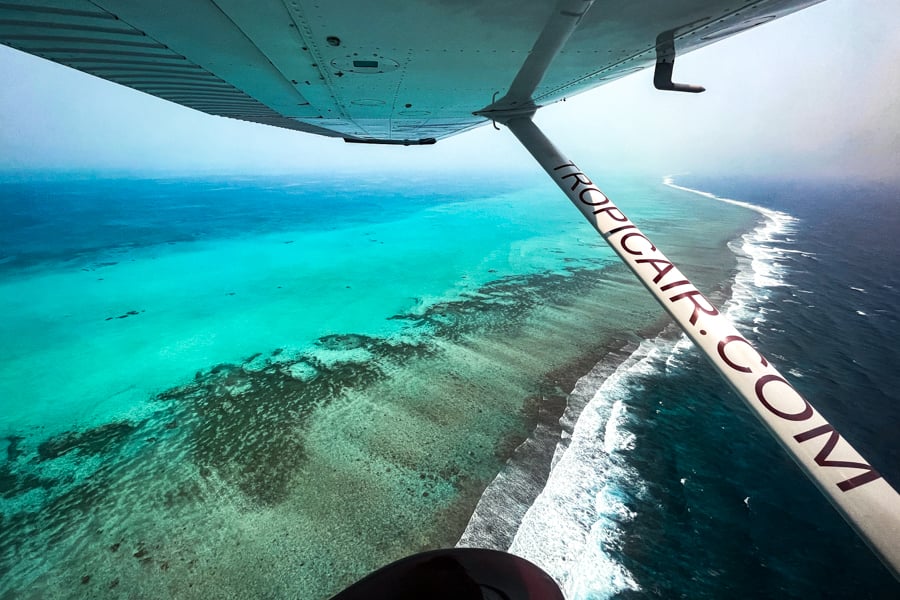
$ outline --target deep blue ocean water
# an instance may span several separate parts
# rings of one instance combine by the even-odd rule
[[[381,221],[387,213],[398,220],[423,208],[455,200],[467,189],[465,182],[456,182],[448,192],[432,179],[407,178],[404,186],[390,185],[390,196],[376,193],[388,180],[369,176],[363,181],[346,177],[254,178],[250,177],[149,179],[139,178],[97,178],[84,175],[51,173],[30,177],[16,177],[4,182],[4,192],[0,200],[0,271],[20,270],[50,262],[87,261],[115,250],[284,231],[324,230]]]
[[[454,397],[502,405],[498,390],[509,388],[514,402],[538,391],[526,375],[597,319],[641,348],[609,377],[586,375],[578,385],[589,399],[600,389],[601,406],[578,422],[598,441],[593,453],[557,463],[559,478],[586,478],[571,504],[587,503],[573,530],[524,527],[513,548],[538,561],[565,582],[570,598],[645,597],[899,597],[899,586],[703,361],[673,333],[638,335],[627,327],[649,327],[657,314],[580,217],[547,183],[480,182],[355,178],[143,180],[62,178],[4,182],[0,203],[0,287],[5,313],[0,425],[7,445],[2,475],[3,579],[0,597],[78,597],[83,565],[91,565],[93,592],[151,597],[163,577],[178,581],[165,590],[171,597],[220,597],[221,586],[259,582],[289,591],[316,560],[270,538],[285,531],[302,541],[304,507],[247,492],[247,482],[271,484],[263,469],[232,455],[260,456],[278,477],[293,473],[322,447],[354,462],[370,435],[378,452],[364,476],[399,482],[383,504],[396,506],[409,496],[450,497],[463,487],[455,470],[406,471],[403,441],[350,427],[349,450],[325,439],[337,422],[377,421],[380,409],[366,393],[410,395],[413,409],[386,419],[388,429],[413,416],[417,428],[431,428],[435,410],[417,404],[421,381]],[[779,226],[765,229],[762,215],[648,181],[618,178],[604,188],[671,258],[679,260],[701,289],[733,294],[730,313],[743,331],[895,487],[900,486],[900,352],[897,348],[899,191],[875,184],[678,177],[676,184],[781,212]],[[324,417],[311,418],[304,390],[323,381]],[[299,424],[303,440],[252,441],[282,430],[284,420]],[[301,386],[282,412],[267,383]],[[170,530],[150,509],[194,525],[197,533]],[[560,331],[545,350],[523,333]],[[739,266],[723,261],[719,237],[732,242]],[[448,373],[426,361],[442,352],[454,358]],[[625,298],[630,313],[604,309],[609,298]],[[327,574],[342,557],[338,549],[317,567]],[[158,407],[175,397],[198,412]],[[448,462],[454,470],[473,454],[464,448]],[[323,539],[350,542],[317,521]],[[256,425],[264,409],[276,411],[271,427]],[[455,415],[437,414],[439,427],[453,427]],[[180,442],[189,424],[205,435]],[[360,496],[377,496],[373,481],[361,486]],[[201,394],[214,387],[225,408]],[[230,559],[252,567],[227,573]],[[286,563],[272,577],[272,555]],[[260,405],[231,406],[249,396]],[[173,548],[151,546],[154,534]],[[528,323],[547,319],[545,331]],[[243,541],[241,552],[222,548]],[[325,465],[340,474],[344,463]]]
[[[634,517],[623,521],[621,546],[612,553],[629,569],[642,591],[624,591],[618,597],[897,598],[900,587],[842,520],[694,350],[680,350],[651,362],[656,368],[632,375],[625,401],[630,413],[624,428],[634,436],[634,446],[620,457],[638,477],[622,484],[623,501]],[[743,306],[732,312],[740,328],[896,489],[900,486],[900,368],[900,315],[896,306],[900,293],[900,189],[886,185],[854,182],[772,181],[679,177],[677,184],[787,213],[796,220],[759,245],[765,250],[769,285],[744,290]]]

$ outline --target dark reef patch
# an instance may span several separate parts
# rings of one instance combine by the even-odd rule
[[[159,394],[158,400],[175,404],[176,423],[186,434],[192,457],[202,472],[209,474],[212,469],[223,479],[233,484],[249,498],[263,505],[276,505],[286,498],[290,483],[305,458],[303,439],[308,419],[314,409],[339,399],[350,389],[361,389],[385,377],[384,365],[401,363],[415,356],[424,356],[431,352],[424,344],[352,335],[326,336],[317,341],[317,346],[331,350],[365,348],[374,358],[363,361],[345,361],[326,364],[310,353],[291,360],[272,360],[283,353],[279,348],[263,362],[257,353],[240,365],[220,364],[205,372],[198,372],[190,384]],[[296,367],[309,376],[297,377]]]
[[[11,435],[5,438],[8,442],[7,451],[7,462],[15,462],[23,453],[20,448],[20,444],[24,439],[22,436]]]
[[[15,471],[7,464],[0,467],[0,497],[7,499],[21,495],[37,489],[50,489],[59,482],[52,479],[44,478],[34,474]]]
[[[489,331],[508,332],[522,324],[527,316],[540,306],[551,305],[562,307],[571,306],[574,297],[595,289],[600,277],[601,268],[567,267],[560,272],[544,272],[535,274],[509,276],[487,283],[476,290],[462,294],[463,299],[438,303],[428,306],[422,313],[409,313],[394,315],[390,319],[407,321],[418,327],[424,327],[433,335],[451,341],[460,341],[467,335]],[[605,269],[611,271],[622,269],[617,265]]]
[[[86,455],[94,455],[110,451],[131,435],[138,427],[128,422],[116,422],[106,424],[80,432],[67,432],[50,438],[39,444],[38,449],[38,456],[40,461],[44,461],[58,458],[72,451],[77,451]]]
[[[367,349],[377,343],[377,339],[369,336],[354,334],[334,334],[321,337],[317,340],[316,345],[328,350],[342,350]]]
[[[132,316],[136,316],[146,311],[144,310],[139,311],[135,310],[131,310],[121,315],[115,316],[110,316],[105,318],[106,321],[110,321],[116,319],[124,319]]]

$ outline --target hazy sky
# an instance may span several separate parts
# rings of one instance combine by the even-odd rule
[[[541,110],[536,120],[564,151],[585,167],[655,173],[691,172],[821,176],[859,175],[900,180],[900,0],[829,0],[818,5],[677,59],[674,79],[706,86],[708,91],[699,95],[657,92],[652,86],[651,69]],[[473,169],[536,168],[508,131],[496,132],[489,126],[442,141],[431,147],[371,147],[208,116],[19,52],[0,45],[0,169],[75,169],[203,172],[212,170],[242,173],[331,169],[341,164],[352,170],[361,166],[400,173],[412,169]]]

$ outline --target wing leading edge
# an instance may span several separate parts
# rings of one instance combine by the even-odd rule
[[[505,94],[543,28],[557,9],[555,0],[503,0],[475,3],[464,0],[406,0],[323,2],[308,0],[157,0],[12,0],[0,3],[0,43],[206,113],[359,142],[429,143],[486,123],[487,118],[473,114]],[[655,64],[657,36],[669,31],[680,54],[814,4],[821,0],[655,0],[637,3],[626,0],[610,0],[594,5],[543,78],[533,97],[536,105],[547,105]]]

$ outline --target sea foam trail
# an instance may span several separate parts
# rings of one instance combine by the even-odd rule
[[[530,436],[516,450],[482,495],[457,546],[508,550],[524,516],[544,488],[550,472],[556,465],[568,447],[575,427],[584,408],[592,399],[600,385],[615,373],[621,364],[629,358],[637,347],[636,343],[630,342],[618,350],[611,351],[586,374],[577,381],[572,391],[566,398],[566,408],[561,418],[552,417],[554,424],[543,418]]]
[[[611,373],[608,361],[601,362],[579,381],[569,398],[576,410],[589,398],[573,426],[563,428],[546,485],[524,514],[508,550],[539,565],[556,579],[570,599],[607,598],[626,590],[640,591],[639,584],[625,566],[614,558],[621,545],[622,526],[635,517],[629,507],[629,495],[642,493],[643,484],[638,474],[628,463],[628,452],[636,441],[628,426],[628,405],[642,377],[678,367],[693,346],[685,336],[677,336],[671,326],[654,339],[644,342]],[[785,285],[780,257],[786,252],[773,243],[791,230],[796,219],[784,213],[676,185],[669,176],[662,181],[667,186],[756,211],[764,217],[758,226],[728,245],[738,258],[738,271],[733,282],[731,298],[722,310],[741,325],[755,327],[764,319],[757,310],[768,288]],[[491,514],[476,511],[459,545],[479,545],[479,531],[491,530]],[[502,496],[505,477],[502,472],[485,492],[485,498]]]
[[[581,413],[567,446],[561,443],[552,471],[544,489],[527,512],[508,550],[536,563],[547,571],[561,584],[569,598],[592,596],[608,597],[619,591],[640,589],[629,572],[610,556],[609,550],[615,547],[620,536],[619,524],[634,517],[617,482],[637,479],[637,474],[618,453],[631,448],[635,438],[621,426],[627,417],[626,399],[629,378],[652,369],[652,357],[659,349],[651,342],[644,342],[617,370],[604,380]],[[597,384],[590,373],[588,382]]]
[[[732,242],[729,246],[739,259],[750,260],[751,264],[739,270],[735,283],[742,292],[749,292],[753,298],[757,299],[766,294],[766,288],[785,286],[784,273],[781,257],[790,250],[779,248],[773,245],[777,237],[792,232],[798,219],[783,212],[766,208],[743,201],[718,196],[712,193],[677,185],[671,176],[663,178],[663,184],[671,188],[695,194],[718,201],[743,207],[763,215],[765,219],[756,229],[741,236],[740,242]],[[735,298],[733,293],[730,305],[745,298]]]

